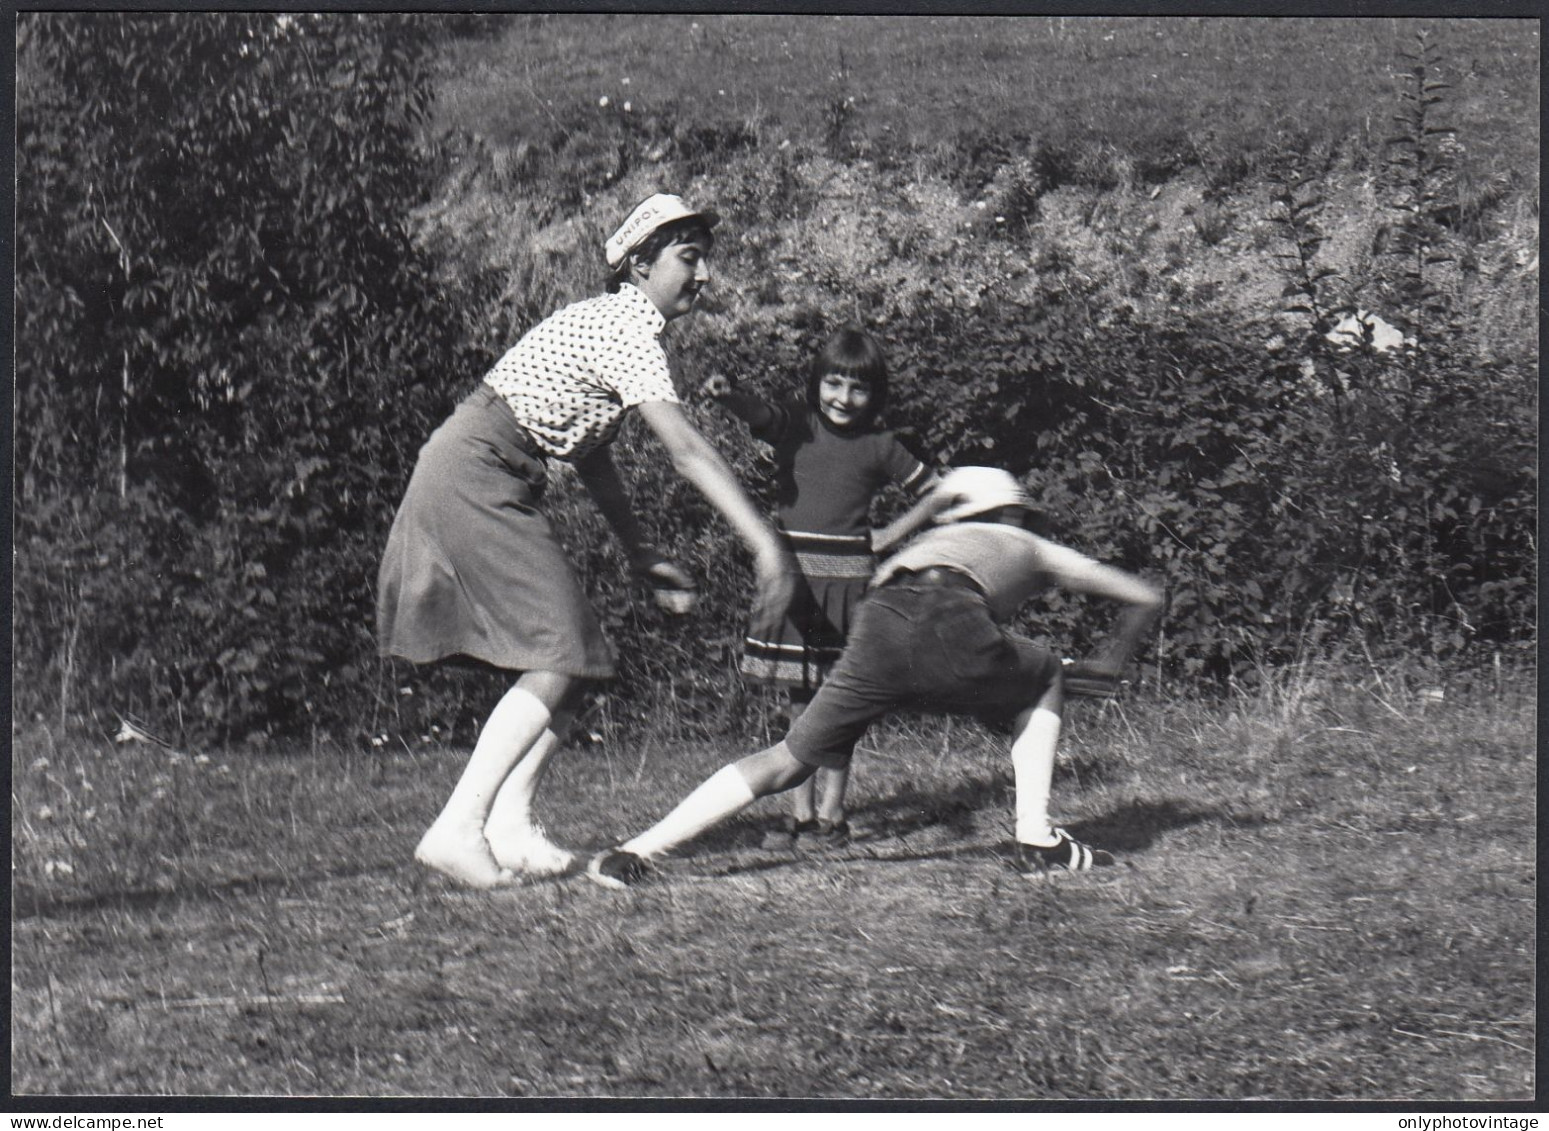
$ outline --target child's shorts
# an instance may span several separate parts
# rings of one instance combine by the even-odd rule
[[[993,619],[984,598],[962,574],[930,569],[921,574],[903,575],[874,591],[858,609],[845,650],[806,710],[799,716],[784,740],[797,760],[812,766],[840,768],[848,765],[855,744],[870,724],[891,710],[906,706],[972,715],[990,722],[1006,722],[1035,705],[1058,677],[1061,661],[1047,650],[1006,630]]]

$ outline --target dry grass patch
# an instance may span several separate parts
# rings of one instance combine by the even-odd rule
[[[1088,880],[1037,886],[1015,877],[1000,857],[1009,836],[1010,771],[998,740],[967,724],[906,720],[868,738],[854,789],[856,841],[843,851],[807,855],[759,847],[783,807],[774,798],[685,849],[657,885],[616,894],[574,878],[485,895],[455,892],[407,862],[413,839],[462,764],[459,750],[248,756],[182,792],[133,809],[134,824],[101,804],[90,821],[69,810],[57,767],[86,767],[98,794],[149,799],[168,752],[58,741],[42,770],[22,752],[13,763],[17,876],[12,1028],[13,1089],[21,1094],[1014,1099],[1512,1100],[1533,1095],[1534,776],[1531,697],[1520,691],[1442,705],[1348,679],[1293,689],[1284,678],[1268,692],[1227,704],[1127,702],[1073,711],[1055,802],[1073,830],[1120,853],[1120,867]],[[560,757],[545,798],[555,835],[591,847],[654,819],[713,767],[752,746],[657,743]],[[68,850],[72,872],[47,869]]]

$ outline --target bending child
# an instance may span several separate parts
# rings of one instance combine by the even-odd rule
[[[1080,843],[1051,822],[1049,804],[1065,677],[1059,658],[1004,628],[1024,601],[1054,585],[1107,598],[1125,605],[1111,640],[1095,660],[1074,667],[1084,695],[1112,696],[1127,662],[1161,607],[1161,593],[1150,584],[1040,536],[1030,503],[1012,476],[991,468],[954,469],[896,525],[905,530],[937,525],[881,566],[872,592],[860,607],[844,652],[804,713],[776,745],[721,768],[651,829],[592,858],[587,875],[607,887],[627,887],[651,876],[650,862],[765,796],[792,788],[822,769],[848,766],[856,742],[875,719],[906,703],[1014,722],[1011,750],[1015,784],[1014,869],[1034,879],[1113,864],[1112,854]]]
[[[874,498],[893,482],[919,497],[938,481],[934,473],[878,421],[888,399],[888,377],[883,353],[871,337],[854,327],[832,335],[811,363],[804,399],[774,404],[736,389],[728,378],[714,374],[701,390],[747,424],[754,436],[772,446],[776,466],[777,524],[794,552],[804,580],[787,606],[751,619],[741,669],[748,679],[785,688],[793,721],[799,717],[843,649],[852,618],[882,555],[898,542],[896,525],[874,533],[868,521]],[[840,847],[850,839],[844,803],[848,777],[847,765],[825,768],[791,789],[791,813],[779,837],[784,844],[797,845],[804,838],[822,847]],[[823,779],[820,799],[815,785]]]

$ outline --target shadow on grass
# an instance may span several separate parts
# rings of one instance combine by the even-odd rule
[[[1003,794],[1008,793],[1003,784],[984,779],[969,779],[948,790],[923,790],[911,785],[906,785],[892,793],[867,802],[854,812],[854,819],[864,822],[873,838],[903,836],[929,829],[936,829],[967,836],[975,831],[976,817],[988,807],[1004,804]]]
[[[167,889],[143,888],[67,896],[49,895],[26,883],[16,883],[13,893],[13,919],[19,920],[77,914],[105,909],[144,911],[190,903],[220,901],[228,898],[299,893],[319,881],[383,875],[403,869],[402,861],[328,870],[318,874],[290,876],[256,876],[217,882],[200,882]]]
[[[1106,814],[1070,823],[1067,829],[1077,838],[1116,852],[1136,852],[1150,847],[1162,834],[1203,823],[1232,819],[1229,813],[1173,799],[1134,801]]]
[[[907,785],[886,795],[871,799],[849,812],[861,842],[882,841],[928,831],[966,839],[978,836],[987,810],[1009,810],[1013,798],[1009,783],[1002,780],[978,778],[966,780],[949,790],[924,790]],[[1107,814],[1068,824],[1069,832],[1098,845],[1122,851],[1133,851],[1150,846],[1160,834],[1208,821],[1241,820],[1238,815],[1175,799],[1130,802]],[[747,846],[750,824],[709,831],[700,841],[705,847],[725,850]],[[751,825],[753,843],[784,826],[784,815],[769,817]]]
[[[821,851],[764,850],[751,857],[765,835],[784,826],[784,815],[712,829],[697,840],[689,856],[680,863],[689,874],[711,877],[754,874],[827,861],[899,863],[993,855],[1005,846],[985,844],[981,822],[986,809],[1005,804],[1004,785],[988,779],[970,779],[947,791],[925,791],[909,786],[869,801],[851,812],[859,834],[847,848]],[[138,889],[62,897],[49,895],[21,882],[13,890],[14,920],[77,914],[104,909],[143,911],[189,903],[302,892],[318,882],[389,874],[403,869],[401,860],[294,876],[254,876],[220,882],[195,883],[171,889]],[[1167,832],[1205,822],[1232,818],[1230,814],[1171,799],[1128,803],[1108,813],[1068,824],[1069,832],[1081,839],[1122,854],[1143,851]],[[930,832],[930,846],[900,844],[905,837]],[[734,858],[720,865],[705,858],[724,853]]]
[[[880,850],[864,842],[841,850],[805,853],[768,850],[754,858],[748,852],[735,859],[685,859],[677,865],[687,874],[702,878],[715,878],[741,876],[814,866],[864,864],[898,864],[980,858],[988,860],[998,855],[996,849],[981,842],[964,843],[918,850]]]
[[[748,875],[825,863],[857,862],[900,863],[1004,855],[1008,845],[985,843],[983,822],[986,809],[1005,804],[1004,788],[992,780],[974,779],[946,791],[922,791],[910,786],[870,801],[850,812],[857,829],[855,839],[843,849],[770,848],[762,845],[763,837],[784,827],[784,814],[710,831],[698,839],[680,866],[700,877]],[[1234,820],[1231,813],[1175,799],[1130,802],[1104,814],[1069,823],[1066,827],[1076,838],[1123,855],[1145,851],[1166,833],[1203,823]],[[929,843],[903,841],[927,833]]]
[[[965,838],[976,835],[976,818],[987,808],[1002,802],[997,800],[998,787],[986,780],[971,779],[949,790],[925,791],[909,786],[882,797],[872,799],[848,811],[848,819],[855,828],[857,840],[870,843],[929,830]],[[736,852],[765,846],[764,839],[785,829],[789,803],[784,794],[775,794],[779,813],[725,824],[707,830],[692,841],[696,851]]]

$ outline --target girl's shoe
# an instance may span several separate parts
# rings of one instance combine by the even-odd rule
[[[789,850],[795,848],[799,839],[804,836],[809,836],[817,831],[820,823],[814,820],[799,821],[791,816],[786,816],[779,827],[765,834],[762,843],[762,847],[769,850]]]
[[[821,849],[839,849],[848,845],[851,839],[851,827],[846,819],[841,818],[837,821],[818,819],[809,835],[809,842],[815,847]]]

